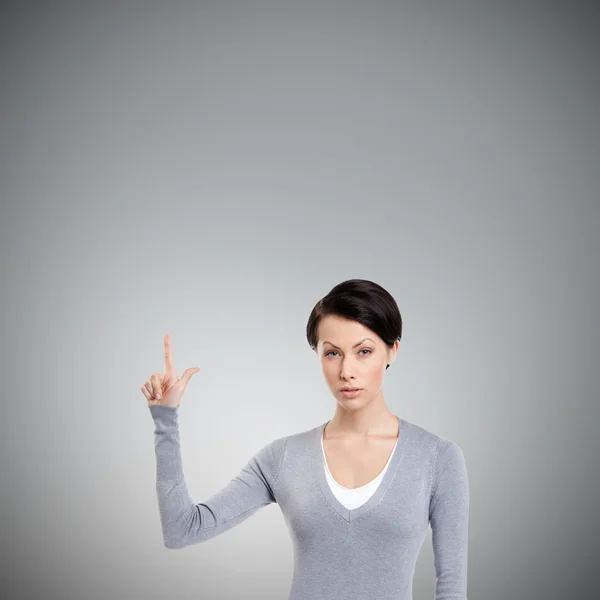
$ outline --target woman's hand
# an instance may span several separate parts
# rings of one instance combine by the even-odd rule
[[[199,368],[190,368],[185,370],[181,378],[178,378],[174,365],[171,344],[170,335],[166,334],[164,338],[165,360],[165,371],[161,373],[153,373],[150,377],[140,389],[148,401],[148,405],[163,405],[175,408],[179,406],[181,398],[192,376],[200,370]]]

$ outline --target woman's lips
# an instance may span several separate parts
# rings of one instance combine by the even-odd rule
[[[354,398],[358,396],[362,390],[363,389],[358,389],[346,390],[342,389],[341,392],[346,398]]]

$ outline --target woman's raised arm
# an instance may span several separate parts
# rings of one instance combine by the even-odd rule
[[[192,376],[198,372],[200,368],[188,368],[179,379],[175,368],[170,335],[166,334],[164,338],[165,371],[158,373],[153,373],[140,389],[147,400],[150,412],[155,424],[155,448],[157,464],[156,486],[164,543],[167,548],[181,548],[207,540],[228,530],[246,519],[263,506],[276,501],[273,488],[281,467],[286,445],[286,438],[278,438],[260,449],[227,485],[204,502],[195,504],[189,494],[183,472],[178,421],[178,409],[184,392]]]
[[[228,484],[203,502],[194,503],[188,491],[183,472],[178,422],[177,408],[159,405],[150,405],[150,411],[155,423],[155,448],[157,464],[156,486],[163,537],[165,546],[171,549],[181,548],[202,542],[221,534],[247,519],[260,508],[277,501],[273,489],[283,461],[287,438],[278,438],[260,449]]]

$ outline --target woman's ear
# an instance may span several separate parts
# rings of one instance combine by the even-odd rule
[[[387,364],[386,369],[393,363],[396,357],[399,347],[399,340],[396,340],[393,345],[388,351],[388,363],[390,364]]]

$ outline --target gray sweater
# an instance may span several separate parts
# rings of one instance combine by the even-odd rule
[[[154,437],[157,466],[156,488],[164,545],[170,549],[182,548],[207,541],[241,523],[261,508],[274,502],[279,505],[293,543],[294,569],[288,600],[412,600],[412,583],[416,561],[428,529],[431,524],[436,579],[434,600],[467,600],[467,560],[469,505],[469,486],[465,459],[460,446],[401,418],[399,439],[387,471],[373,495],[364,504],[350,510],[338,501],[329,486],[325,475],[321,442],[325,423],[308,430],[278,438],[263,446],[228,484],[203,502],[195,503],[190,497],[183,473],[177,413],[178,408],[148,404],[155,425]]]

